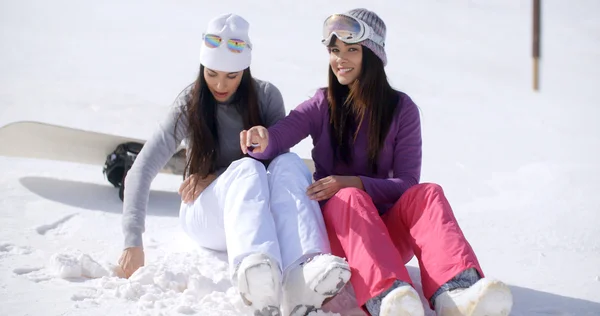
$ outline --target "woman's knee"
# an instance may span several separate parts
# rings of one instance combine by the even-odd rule
[[[283,170],[287,170],[292,169],[289,167],[299,167],[305,170],[306,166],[298,155],[294,153],[288,152],[289,153],[284,153],[278,156],[272,160],[267,169],[271,172],[275,172]]]
[[[301,158],[297,154],[289,152],[291,153],[285,153],[278,156],[272,160],[267,169],[269,173],[276,176],[281,175],[284,173],[293,177],[296,176],[301,176],[307,178],[312,183],[312,177],[309,170],[307,166]]]
[[[419,217],[423,212],[435,213],[452,213],[452,210],[448,201],[445,196],[443,188],[439,184],[433,183],[423,183],[414,186],[405,192],[399,200],[394,206],[394,209],[405,215],[412,214]]]
[[[344,201],[348,201],[359,198],[370,198],[370,197],[366,191],[357,188],[351,187],[346,187],[348,188],[343,188],[339,190],[335,193],[334,197],[344,200]]]
[[[279,155],[273,159],[270,165],[271,166],[275,166],[279,164],[284,164],[301,162],[301,158],[295,153],[291,152],[287,152]]]
[[[363,190],[352,187],[347,188],[342,188],[330,198],[325,205],[323,213],[325,217],[334,218],[345,215],[344,213],[361,213],[370,216],[379,216],[377,209],[368,193]]]
[[[422,183],[413,186],[407,190],[403,196],[423,196],[442,195],[443,197],[444,193],[443,188],[438,184],[434,183]]]
[[[257,170],[265,170],[263,163],[258,160],[257,160],[253,158],[245,157],[232,162],[231,167],[238,168],[238,169]]]
[[[250,175],[257,174],[266,174],[266,169],[262,162],[252,158],[245,157],[232,162],[228,168],[226,172],[232,173],[238,176]]]

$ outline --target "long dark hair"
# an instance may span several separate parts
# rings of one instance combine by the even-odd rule
[[[399,98],[398,92],[393,89],[387,79],[382,61],[369,49],[363,46],[361,74],[351,85],[341,85],[330,66],[329,67],[327,95],[329,105],[331,141],[335,160],[350,164],[353,160],[351,147],[365,118],[369,124],[368,137],[368,162],[373,173],[377,172],[379,155],[393,120]],[[334,46],[336,37],[329,45]]]
[[[185,114],[187,118],[187,128],[190,148],[187,153],[187,161],[183,174],[184,178],[188,175],[197,174],[204,178],[218,169],[216,165],[218,154],[219,140],[217,114],[217,102],[211,92],[204,78],[204,66],[201,64],[198,76],[191,90],[186,96],[186,102],[180,116]],[[232,104],[243,118],[244,129],[257,125],[262,125],[255,82],[248,67],[243,72],[240,84],[233,97]]]

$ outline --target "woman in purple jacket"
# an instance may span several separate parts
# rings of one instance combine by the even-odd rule
[[[405,264],[415,255],[419,261],[424,294],[438,315],[508,315],[512,307],[512,294],[503,282],[485,277],[474,252],[460,228],[441,187],[435,183],[419,184],[422,154],[421,126],[418,109],[409,96],[392,88],[386,78],[384,67],[387,62],[384,46],[386,25],[375,13],[364,9],[355,9],[343,14],[334,14],[325,20],[322,43],[327,47],[330,58],[328,87],[318,90],[314,97],[302,103],[286,117],[268,129],[258,125],[241,133],[241,149],[257,159],[269,159],[292,147],[310,135],[313,140],[312,158],[315,164],[315,180],[306,193],[321,204],[333,253],[347,258],[352,270],[351,282],[356,293],[357,303],[372,315],[424,315],[424,310],[417,293],[413,288]]]

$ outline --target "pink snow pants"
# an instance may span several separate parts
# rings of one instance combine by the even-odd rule
[[[450,205],[445,196],[441,187],[436,184],[420,184],[409,188],[385,215],[380,216],[371,198],[365,191],[354,188],[344,188],[334,195],[323,207],[323,213],[333,254],[347,259],[353,273],[350,280],[355,292],[358,305],[362,307],[368,300],[389,288],[396,279],[412,284],[405,265],[415,254],[419,264],[424,295],[429,300],[438,288],[464,270],[474,268],[484,276],[474,252],[457,223]]]

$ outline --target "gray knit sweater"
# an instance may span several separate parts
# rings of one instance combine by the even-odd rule
[[[143,246],[142,234],[145,230],[145,220],[151,182],[174,154],[177,148],[183,141],[187,144],[188,133],[187,128],[188,119],[184,111],[185,97],[191,90],[191,84],[178,96],[165,118],[145,144],[127,175],[125,184],[122,226],[125,238],[124,247]],[[220,139],[218,151],[218,174],[222,173],[232,162],[243,157],[239,144],[239,135],[243,128],[243,120],[232,104],[219,104],[217,109],[218,131]],[[261,119],[268,128],[286,115],[282,96],[277,87],[266,81],[256,80]],[[178,123],[179,115],[183,110],[184,114]],[[176,122],[178,127],[175,132]]]

